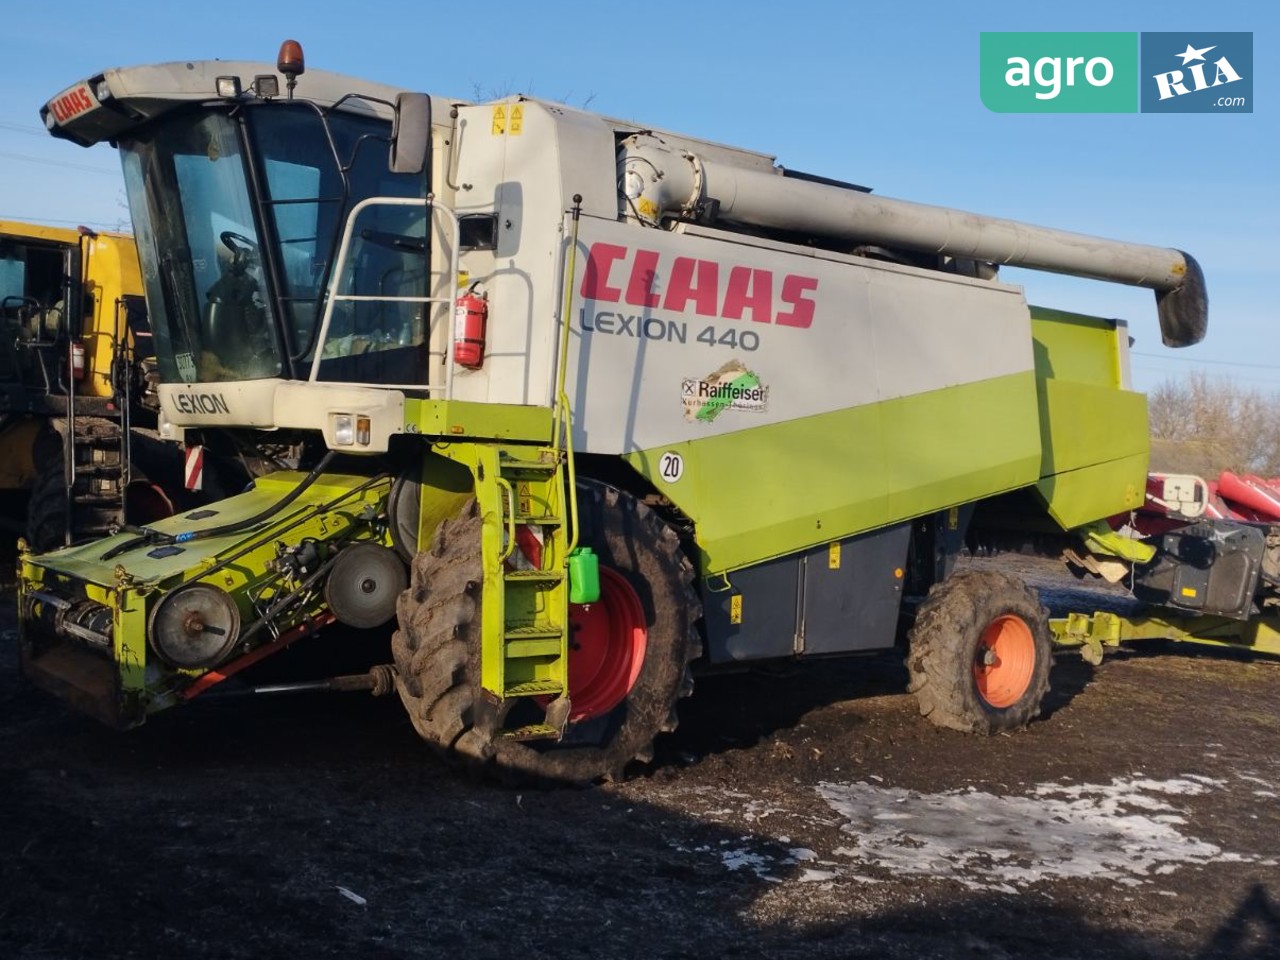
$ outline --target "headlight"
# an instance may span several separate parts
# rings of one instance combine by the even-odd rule
[[[256,75],[250,88],[259,98],[272,98],[279,95],[279,81],[277,76],[273,74]]]
[[[355,439],[355,418],[348,414],[334,414],[332,418],[334,441],[335,445],[344,446],[354,445]]]

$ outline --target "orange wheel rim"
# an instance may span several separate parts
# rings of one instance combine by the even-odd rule
[[[1036,644],[1031,629],[1023,619],[1015,615],[1003,615],[993,620],[983,631],[976,651],[973,673],[978,693],[989,706],[1000,709],[1013,705],[1025,694],[1030,685],[1036,662]]]

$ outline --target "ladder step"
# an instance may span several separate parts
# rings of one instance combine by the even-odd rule
[[[563,520],[559,517],[555,516],[539,516],[523,514],[518,513],[514,518],[517,525],[559,526],[563,524]]]
[[[118,492],[114,494],[81,493],[78,490],[74,496],[74,502],[76,506],[113,509],[116,513],[120,513],[120,496]]]
[[[523,474],[544,478],[552,475],[559,470],[560,464],[555,461],[523,460],[504,458],[499,461],[499,468],[503,476],[509,476]]]
[[[558,571],[524,570],[507,571],[504,576],[505,581],[510,584],[529,584],[533,585],[544,584],[555,584],[564,581],[564,574]]]
[[[564,692],[561,683],[555,680],[535,680],[516,684],[505,689],[504,696],[508,698],[526,696],[558,695]]]
[[[507,659],[516,659],[533,658],[549,656],[560,656],[562,649],[560,638],[554,639],[522,639],[509,641],[506,646],[505,651]]]
[[[527,624],[508,627],[504,634],[507,640],[521,640],[559,638],[563,631],[555,625],[551,624],[537,623],[539,624]]]
[[[77,432],[74,436],[74,441],[77,448],[102,449],[118,448],[122,439],[122,434],[117,433],[113,435],[98,433],[84,434]]]
[[[100,419],[93,423],[88,424],[78,419],[75,426],[74,435],[78,438],[119,438],[122,432],[119,421]]]
[[[560,732],[556,727],[546,724],[532,724],[521,727],[502,731],[498,733],[498,738],[503,739],[520,741],[546,739],[560,739]]]

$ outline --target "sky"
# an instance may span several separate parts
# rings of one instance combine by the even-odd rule
[[[273,62],[282,39],[300,40],[309,66],[468,101],[522,92],[662,128],[768,153],[787,167],[866,185],[883,195],[1190,252],[1204,268],[1210,300],[1209,333],[1202,344],[1174,351],[1161,345],[1152,294],[1145,290],[1026,271],[1004,270],[1004,279],[1024,285],[1031,303],[1126,319],[1131,327],[1134,386],[1144,391],[1199,371],[1259,391],[1280,393],[1280,65],[1280,5],[1264,2],[1077,2],[1067,5],[988,0],[982,4],[748,0],[726,3],[549,0],[462,5],[431,0],[204,5],[152,2],[61,0],[56,9],[13,3],[4,13],[5,54],[0,63],[0,219],[128,229],[119,161],[108,145],[83,149],[45,134],[37,110],[57,92],[107,67],[195,59],[247,59]],[[982,31],[1253,32],[1254,42],[1253,114],[1015,114],[990,112],[979,97],[979,38]]]

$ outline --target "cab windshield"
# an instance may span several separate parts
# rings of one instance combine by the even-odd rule
[[[308,376],[316,360],[317,330],[345,216],[355,203],[370,196],[425,197],[424,178],[389,173],[387,163],[389,122],[345,112],[321,113],[308,104],[268,103],[241,108],[235,113],[208,110],[173,115],[120,142],[131,213],[153,319],[160,376],[167,382],[205,382]],[[341,302],[320,353],[320,378],[328,380],[413,383],[426,378],[426,324],[419,303]],[[367,249],[365,281],[343,278],[343,286],[364,285],[373,296],[422,296],[426,286],[427,231],[422,210],[407,216],[403,208],[374,208],[371,215],[396,222],[360,222]]]

